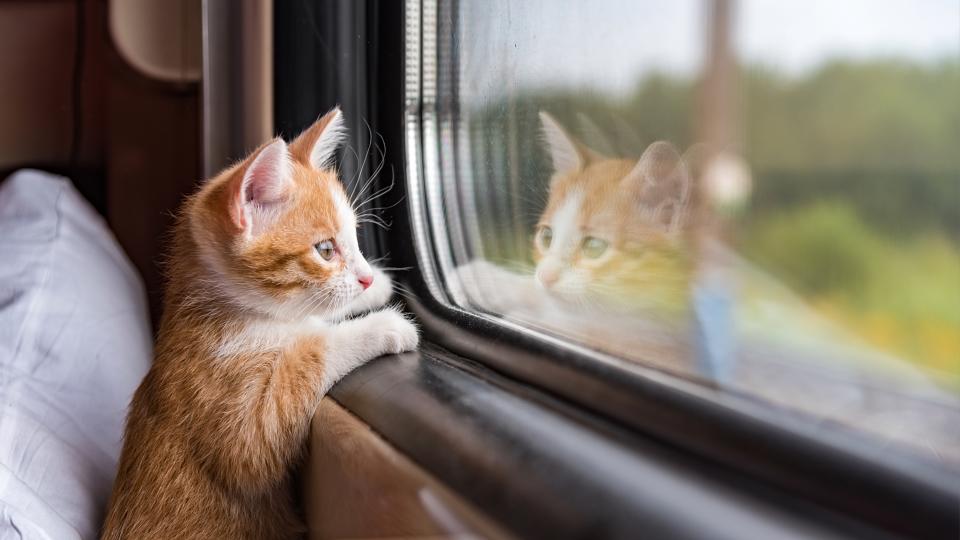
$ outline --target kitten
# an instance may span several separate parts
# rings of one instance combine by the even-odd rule
[[[542,303],[549,298],[576,308],[609,313],[644,312],[662,317],[684,313],[689,305],[689,283],[694,270],[694,254],[698,230],[694,219],[692,177],[686,162],[669,142],[659,141],[650,145],[639,159],[610,158],[597,153],[571,137],[549,114],[541,112],[540,117],[542,131],[553,169],[549,184],[547,202],[538,220],[531,248],[535,264],[534,281],[518,281],[494,264],[473,261],[459,270],[468,294],[487,307],[509,309],[510,303],[530,304],[537,295]],[[490,296],[496,289],[474,294],[483,277],[492,273],[513,285],[545,293],[536,295],[513,290]]]
[[[685,161],[670,143],[659,141],[650,145],[638,160],[605,157],[575,140],[550,115],[541,112],[541,130],[554,172],[549,182],[547,203],[539,218],[531,248],[535,268],[531,275],[515,273],[478,259],[457,269],[467,296],[479,306],[543,329],[573,337],[598,349],[629,358],[636,358],[674,369],[689,364],[691,354],[687,334],[689,329],[691,282],[695,271],[695,238],[692,178]]]
[[[691,256],[692,233],[691,178],[684,161],[671,144],[661,141],[651,144],[638,160],[606,158],[575,141],[549,114],[541,113],[541,124],[554,169],[550,182],[548,202],[539,220],[534,241],[535,278],[538,284],[555,297],[587,307],[600,307],[604,311],[631,312],[646,311],[661,317],[683,313],[689,304],[689,285],[693,267]]]
[[[185,203],[176,226],[167,293],[154,364],[132,400],[119,469],[103,531],[103,538],[291,538],[303,530],[289,492],[289,469],[302,453],[310,419],[323,395],[344,375],[376,356],[415,349],[419,341],[416,327],[392,307],[340,322],[344,317],[384,306],[393,291],[388,276],[367,264],[357,246],[355,213],[330,162],[344,134],[342,113],[335,108],[288,145],[279,138],[264,145],[240,163],[215,176]]]

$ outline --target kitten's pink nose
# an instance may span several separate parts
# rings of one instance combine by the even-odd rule
[[[543,286],[548,288],[554,285],[558,281],[560,274],[559,269],[552,267],[538,269],[536,274],[539,281],[541,282]]]
[[[373,282],[374,277],[372,273],[367,275],[358,275],[358,281],[363,288],[365,290],[371,286]]]

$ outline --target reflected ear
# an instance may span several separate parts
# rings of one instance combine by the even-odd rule
[[[249,236],[257,234],[271,224],[279,214],[279,207],[287,198],[292,185],[290,157],[286,143],[278,137],[259,149],[244,171],[242,177],[234,183],[231,195],[230,216],[235,225]]]
[[[622,180],[623,187],[634,199],[641,217],[650,223],[664,228],[669,232],[674,232],[685,224],[689,211],[692,180],[689,171],[679,153],[669,142],[657,141],[648,147],[632,170]]]
[[[337,149],[340,147],[346,137],[346,131],[342,113],[339,107],[335,107],[299,135],[290,145],[290,151],[293,158],[302,163],[309,165],[318,171],[330,168]]]
[[[542,110],[539,115],[543,137],[553,165],[554,173],[563,173],[581,170],[585,164],[587,156],[578,143],[571,138],[568,134],[552,116]]]

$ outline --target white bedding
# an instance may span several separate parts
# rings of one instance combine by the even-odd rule
[[[100,217],[64,178],[37,171],[21,170],[0,185],[0,540],[27,538],[96,538],[114,475],[121,443],[123,421],[130,396],[146,372],[152,357],[152,340],[142,282]]]

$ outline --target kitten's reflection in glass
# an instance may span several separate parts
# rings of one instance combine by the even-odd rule
[[[695,271],[694,255],[698,232],[698,213],[694,207],[693,179],[684,159],[672,144],[660,140],[650,145],[637,160],[603,156],[575,138],[549,114],[540,112],[540,128],[552,168],[545,208],[539,217],[532,243],[533,272],[511,272],[486,261],[475,261],[458,269],[468,295],[478,306],[581,341],[598,349],[689,373],[696,350],[689,342],[691,279]]]
[[[538,223],[534,242],[535,282],[551,294],[584,309],[635,313],[644,312],[674,319],[683,315],[688,305],[688,283],[692,268],[690,257],[691,234],[691,177],[681,157],[671,144],[662,141],[651,144],[638,160],[614,159],[601,156],[575,140],[548,114],[541,112],[541,120],[554,171],[550,181],[548,203]]]

